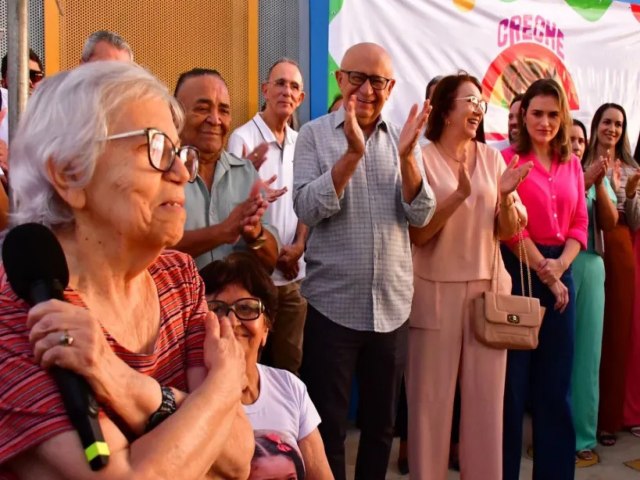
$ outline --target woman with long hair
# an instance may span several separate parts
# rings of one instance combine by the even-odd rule
[[[427,226],[409,230],[413,244],[414,294],[410,318],[407,394],[409,409],[409,461],[411,475],[422,480],[443,480],[447,478],[450,438],[456,381],[459,377],[461,398],[460,445],[461,479],[502,479],[501,441],[502,435],[502,403],[507,352],[489,347],[477,341],[473,327],[473,301],[491,289],[497,238],[508,238],[515,234],[519,224],[526,224],[526,214],[514,190],[531,169],[531,163],[505,165],[498,151],[478,141],[476,137],[486,111],[486,103],[482,98],[480,83],[475,77],[462,73],[443,78],[435,88],[426,134],[431,143],[422,148],[425,171],[438,203],[435,214]],[[502,270],[500,291],[510,291],[510,280],[498,255],[496,268]]]
[[[596,437],[599,395],[599,374],[605,298],[604,286],[605,279],[602,232],[612,230],[617,223],[616,196],[606,176],[608,161],[603,158],[591,163],[584,173],[587,209],[589,217],[588,249],[579,253],[572,265],[576,295],[576,328],[574,360],[572,376],[572,396],[573,418],[576,435],[576,448],[577,466],[587,466],[597,463],[599,457],[593,450],[597,443]],[[570,132],[570,137],[573,153],[582,161],[585,152],[587,135],[586,128],[579,120],[574,119]]]
[[[590,141],[584,163],[587,168],[602,158],[609,159],[612,165],[608,172],[616,194],[619,218],[616,226],[604,236],[605,253],[604,258],[606,276],[605,289],[605,307],[600,378],[600,401],[598,425],[598,439],[603,446],[610,446],[616,444],[616,434],[624,425],[623,415],[625,392],[625,381],[630,351],[635,287],[635,269],[632,238],[632,231],[637,228],[640,218],[640,205],[636,191],[640,177],[637,164],[631,155],[627,132],[627,118],[623,107],[614,103],[605,103],[597,109],[592,120]]]
[[[539,344],[536,350],[508,351],[504,413],[504,480],[515,480],[519,478],[522,438],[522,423],[527,400],[531,403],[534,450],[534,480],[573,480],[575,465],[575,433],[571,414],[570,389],[574,349],[575,297],[571,266],[579,251],[587,246],[587,216],[582,168],[579,160],[571,151],[570,136],[571,120],[565,93],[557,82],[551,79],[540,79],[531,84],[522,100],[517,144],[501,152],[508,164],[518,154],[521,162],[533,162],[533,167],[527,179],[519,185],[517,191],[529,214],[529,223],[522,233],[522,242],[530,268],[536,273],[532,277],[533,294],[546,309],[539,335]],[[503,248],[505,265],[514,280],[513,293],[521,296],[523,287],[519,282],[520,260],[507,248]],[[516,253],[519,249],[520,239],[516,237],[505,243]]]

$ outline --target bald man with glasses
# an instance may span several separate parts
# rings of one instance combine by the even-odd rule
[[[392,439],[395,409],[407,351],[409,313],[413,289],[412,267],[408,226],[425,226],[435,210],[434,197],[425,177],[417,140],[428,116],[428,102],[420,109],[414,104],[402,131],[380,114],[395,85],[391,58],[383,48],[373,43],[362,43],[347,49],[336,77],[345,102],[344,108],[303,125],[297,139],[294,160],[294,208],[300,220],[310,228],[306,251],[307,275],[301,289],[308,302],[303,348],[301,375],[322,418],[319,428],[335,480],[345,480],[344,444],[352,377],[356,374],[359,380],[361,437],[356,466],[355,479],[380,480],[385,478]]]

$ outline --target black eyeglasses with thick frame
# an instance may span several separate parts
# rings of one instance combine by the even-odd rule
[[[375,90],[384,90],[392,79],[384,77],[377,75],[368,75],[362,72],[356,71],[342,70],[339,71],[347,75],[349,83],[355,86],[361,86],[368,80],[371,86]]]
[[[480,99],[474,95],[470,95],[468,96],[455,98],[454,100],[465,100],[470,103],[471,103],[473,107],[476,112],[479,108],[482,114],[486,114],[488,106],[487,101]]]
[[[230,311],[233,311],[235,315],[239,320],[248,321],[253,321],[258,319],[265,310],[264,305],[260,299],[250,297],[240,298],[230,305],[224,301],[214,300],[207,301],[208,308],[219,317],[224,316],[228,316]]]
[[[133,137],[142,135],[146,135],[147,139],[147,152],[150,165],[156,170],[164,173],[170,171],[177,157],[178,157],[189,172],[189,182],[193,183],[197,177],[199,158],[199,150],[192,146],[184,146],[177,148],[165,133],[155,128],[145,128],[145,129],[126,132],[107,136],[102,140],[106,141]]]

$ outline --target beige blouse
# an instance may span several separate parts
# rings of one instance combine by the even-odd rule
[[[499,206],[499,180],[506,167],[505,161],[498,151],[482,143],[477,143],[476,165],[471,178],[471,194],[455,211],[448,219],[442,229],[422,247],[414,246],[413,253],[414,275],[427,280],[442,282],[459,282],[491,279],[495,246],[494,225]],[[423,148],[423,160],[428,181],[436,197],[437,202],[442,202],[458,188],[458,172],[451,167],[432,143]],[[514,196],[524,224],[526,224],[526,210],[514,191]],[[501,283],[509,277],[499,256],[498,256]]]

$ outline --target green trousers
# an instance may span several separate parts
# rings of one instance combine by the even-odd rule
[[[598,416],[599,394],[599,373],[601,353],[605,296],[604,291],[605,272],[602,258],[594,253],[581,251],[572,265],[576,292],[576,324],[574,361],[572,375],[572,400],[574,424],[576,433],[576,451],[593,448],[597,445],[596,436]]]

